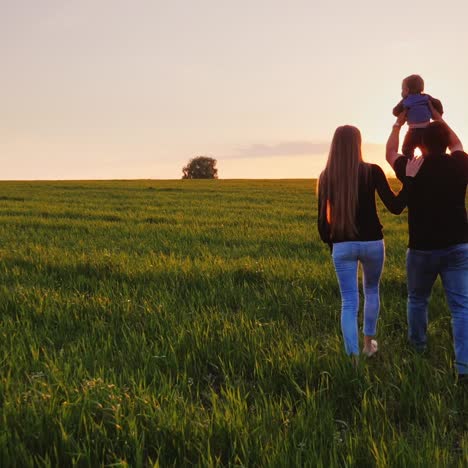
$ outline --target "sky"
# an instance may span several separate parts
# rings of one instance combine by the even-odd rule
[[[206,155],[218,159],[219,178],[315,178],[324,167],[330,141],[336,126],[347,124],[358,126],[364,139],[364,159],[381,164],[387,174],[393,173],[384,158],[384,145],[394,121],[391,111],[400,98],[402,78],[416,72],[424,78],[427,92],[443,101],[445,118],[463,140],[468,138],[468,61],[465,56],[468,45],[468,2],[464,0],[426,1],[325,0],[0,0],[0,180],[52,179],[179,179],[183,165],[193,156]]]

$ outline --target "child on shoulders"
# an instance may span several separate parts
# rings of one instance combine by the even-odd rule
[[[429,105],[430,102],[441,115],[443,114],[443,107],[441,101],[423,93],[424,89],[424,81],[420,75],[410,75],[403,80],[402,85],[402,99],[393,110],[393,114],[397,116],[406,109],[407,111],[407,123],[409,128],[402,145],[402,153],[410,159],[413,158],[415,149],[421,147],[424,130],[430,122],[432,117]]]

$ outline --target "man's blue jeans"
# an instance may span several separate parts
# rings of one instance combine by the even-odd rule
[[[371,336],[375,335],[380,306],[379,291],[379,283],[383,267],[385,255],[384,240],[376,241],[358,241],[334,243],[332,256],[339,284],[342,299],[341,316],[341,325],[347,354],[359,355],[358,326],[359,292],[358,285],[358,262],[362,264],[363,276],[363,286],[365,299],[364,310],[364,335]]]
[[[448,304],[452,314],[452,324],[456,363],[456,368],[459,374],[468,374],[468,243],[451,246],[445,249],[426,251],[408,249],[407,256],[408,302],[408,332],[410,341],[418,350],[424,350],[427,342],[428,304],[432,287],[438,275],[441,277]]]

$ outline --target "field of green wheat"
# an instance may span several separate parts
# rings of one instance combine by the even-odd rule
[[[373,359],[361,359],[356,369],[344,354],[339,322],[340,298],[328,248],[320,242],[316,228],[315,180],[228,181],[145,181],[89,182],[1,182],[0,195],[0,467],[59,466],[196,466],[349,467],[460,467],[468,465],[468,399],[466,389],[456,384],[449,312],[439,280],[430,304],[429,352],[416,355],[406,343],[405,257],[407,237],[406,210],[399,218],[388,213],[378,204],[385,235],[387,255],[381,288],[381,314],[378,328],[379,354]]]

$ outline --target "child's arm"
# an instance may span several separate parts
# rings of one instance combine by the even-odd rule
[[[397,104],[398,105],[394,107],[393,111],[392,111],[394,116],[397,117],[405,110],[403,103],[403,99]]]

